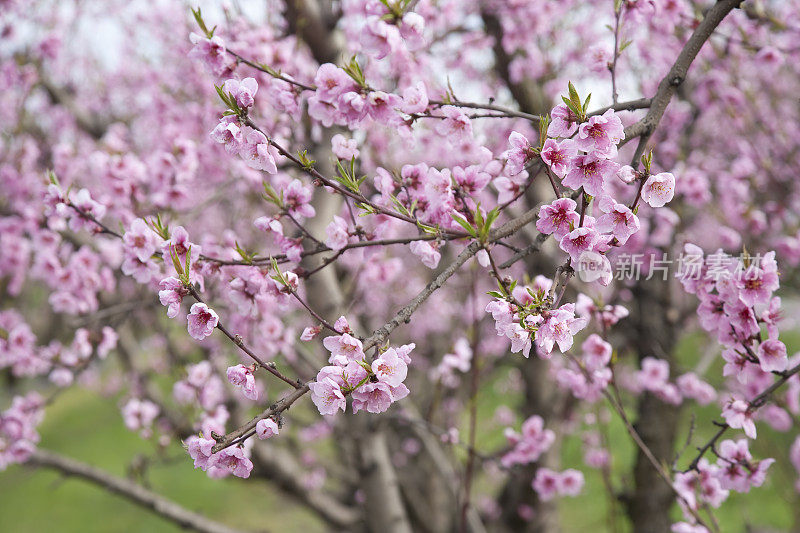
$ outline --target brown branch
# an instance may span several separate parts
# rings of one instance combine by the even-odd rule
[[[360,516],[359,511],[355,508],[346,505],[323,490],[309,488],[303,483],[301,473],[302,469],[296,460],[288,450],[263,443],[253,449],[253,460],[255,467],[252,477],[262,477],[268,480],[301,504],[312,510],[337,530],[348,531],[355,529]]]
[[[191,511],[168,499],[129,480],[115,476],[101,469],[55,453],[41,449],[37,449],[26,463],[34,466],[53,469],[69,476],[79,477],[113,493],[117,494],[184,528],[188,528],[203,533],[236,533],[241,531],[213,521],[206,517]]]
[[[286,410],[296,401],[310,390],[308,382],[293,391],[287,396],[280,400],[242,426],[221,438],[217,440],[217,444],[212,448],[212,453],[216,453],[225,448],[233,444],[240,438],[253,431],[258,421],[280,413]]]
[[[274,363],[264,361],[249,348],[244,342],[241,336],[237,334],[233,334],[218,320],[216,327],[219,330],[239,348],[259,365],[273,375],[296,389],[301,389],[302,383],[298,380],[293,380],[285,376],[279,371],[275,367]],[[197,291],[192,285],[187,286],[190,294],[199,302],[203,303],[203,300]]]
[[[685,79],[689,68],[704,44],[724,18],[744,0],[719,0],[708,12],[687,41],[670,70],[659,84],[656,94],[653,98],[647,114],[643,119],[625,129],[625,136],[620,146],[637,137],[641,137],[632,161],[632,165],[636,165],[643,152],[647,142],[659,123],[673,95]]]
[[[800,372],[800,363],[783,373],[779,379],[749,402],[749,411],[756,411],[766,403],[771,395],[779,388],[787,382],[791,377]],[[719,429],[706,444],[698,448],[698,454],[690,464],[686,471],[697,469],[699,462],[708,450],[713,448],[717,442],[730,427],[728,424],[724,423],[715,422]]]

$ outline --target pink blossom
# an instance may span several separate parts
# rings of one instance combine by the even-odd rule
[[[360,35],[360,39],[365,51],[377,59],[381,59],[387,56],[390,52],[399,48],[402,44],[402,40],[399,29],[394,25],[390,25],[377,16],[373,16],[367,18],[367,23]]]
[[[311,189],[303,185],[299,179],[293,179],[284,190],[284,201],[290,214],[301,217],[310,218],[315,215],[315,211],[314,207],[310,205],[313,193]]]
[[[551,122],[548,129],[548,135],[555,137],[561,137],[565,138],[570,136],[578,130],[578,119],[565,104],[557,104],[551,111]]]
[[[505,435],[513,449],[502,457],[501,461],[504,466],[508,467],[517,464],[528,464],[536,461],[551,447],[555,440],[555,434],[552,430],[544,428],[544,421],[539,415],[533,415],[522,423],[521,434],[517,434],[510,428],[506,428]]]
[[[571,166],[572,160],[577,154],[577,147],[572,140],[566,139],[560,142],[551,139],[547,139],[542,149],[541,154],[542,160],[549,165],[554,174],[560,178],[564,178]]]
[[[742,400],[732,399],[723,407],[722,415],[729,426],[736,429],[741,428],[749,438],[756,439],[756,428],[748,404]]]
[[[596,156],[604,158],[611,158],[616,157],[617,153],[616,145],[625,137],[624,128],[621,121],[613,109],[609,109],[603,115],[590,117],[588,121],[580,125],[578,133],[575,139],[577,145],[582,151],[591,152]]]
[[[429,268],[434,269],[437,267],[442,255],[429,241],[421,240],[413,241],[409,244],[410,251],[415,255],[419,257],[423,264]]]
[[[535,157],[535,153],[533,148],[527,139],[520,133],[516,131],[512,131],[508,139],[511,148],[504,153],[507,160],[506,169],[510,175],[515,175],[520,173],[529,161]],[[558,160],[558,155],[553,156]]]
[[[751,307],[757,304],[762,304],[769,303],[773,292],[779,288],[779,280],[774,250],[765,254],[758,262],[758,264],[754,261],[744,272],[737,281],[740,288],[739,296],[746,305]]]
[[[63,367],[59,367],[52,370],[48,376],[48,380],[54,384],[59,387],[65,387],[69,386],[73,383],[74,379],[74,375],[72,371]]]
[[[314,82],[317,88],[317,94],[321,100],[328,102],[335,101],[338,96],[354,88],[354,82],[342,69],[330,63],[321,64],[317,71]]]
[[[593,333],[587,337],[585,341],[582,343],[581,348],[583,355],[583,360],[587,369],[591,371],[598,370],[605,367],[610,363],[612,355],[612,348],[610,344],[602,339],[599,335]]]
[[[259,439],[267,439],[271,437],[279,434],[279,427],[276,421],[271,417],[267,417],[269,418],[262,419],[257,422],[255,430],[257,435]]]
[[[256,401],[258,398],[258,392],[256,388],[255,379],[250,369],[241,364],[233,366],[227,368],[226,374],[230,383],[237,387],[241,387],[245,397],[251,400]]]
[[[100,228],[88,217],[90,217],[96,220],[101,220],[104,216],[107,210],[106,206],[92,199],[90,192],[84,188],[73,195],[71,199],[72,204],[78,212],[78,216],[71,216],[69,223],[69,227],[74,231],[79,231],[85,229],[98,232]]]
[[[733,303],[727,302],[723,303],[723,310],[728,319],[726,324],[724,321],[720,326],[719,332],[727,336],[731,334],[730,328],[733,326],[735,333],[741,335],[743,339],[759,333],[759,328],[755,314],[752,308],[746,305],[741,299],[737,298]]]
[[[321,326],[315,326],[311,327],[305,327],[300,337],[300,340],[305,341],[309,341],[313,339],[318,334],[319,334],[322,328]]]
[[[608,71],[612,60],[612,53],[607,46],[598,44],[590,47],[588,51],[589,67],[592,72],[596,72],[598,73]]]
[[[360,153],[358,149],[358,142],[354,139],[348,139],[341,134],[335,134],[331,140],[333,153],[335,154],[337,158],[348,161],[358,157]]]
[[[616,175],[623,183],[628,184],[633,183],[637,178],[637,172],[629,165],[624,165],[619,168]]]
[[[183,226],[176,226],[171,231],[170,239],[162,243],[162,252],[166,258],[170,258],[173,253],[177,256],[181,264],[185,263],[186,255],[191,248],[191,262],[195,262],[199,257],[201,250],[199,245],[190,242],[188,233]]]
[[[711,385],[701,380],[696,374],[690,372],[679,376],[676,380],[676,384],[681,394],[685,397],[694,399],[701,405],[707,405],[716,399],[716,391]]]
[[[353,91],[349,91],[341,95],[337,100],[340,116],[351,129],[355,128],[368,115],[369,109],[366,98],[359,92]]]
[[[352,392],[353,404],[353,411],[365,410],[371,413],[381,413],[386,411],[394,400],[391,387],[385,382],[368,382]]]
[[[517,353],[522,352],[523,356],[527,358],[529,356],[531,348],[531,339],[530,332],[515,321],[514,323],[508,324],[504,329],[503,334],[511,340],[511,353]]]
[[[337,332],[342,333],[348,333],[352,334],[352,329],[349,324],[349,323],[344,315],[341,315],[334,323],[334,328]]]
[[[578,262],[582,253],[586,251],[591,251],[599,240],[599,234],[594,228],[584,227],[579,227],[564,235],[560,240],[559,244],[561,249],[569,254],[574,262]]]
[[[192,32],[190,35],[190,40],[194,46],[189,53],[189,57],[200,60],[214,75],[219,76],[226,70],[226,50],[224,42],[219,36],[214,36],[209,39],[200,36]]]
[[[605,190],[606,184],[609,178],[616,173],[619,165],[611,161],[598,157],[593,153],[583,156],[578,156],[573,159],[571,168],[562,182],[563,185],[571,188],[577,190],[583,187],[587,194],[596,197],[602,195]]]
[[[105,359],[110,351],[116,347],[119,339],[119,336],[113,328],[109,326],[104,326],[102,330],[102,338],[96,349],[99,359]]]
[[[193,435],[186,440],[185,444],[190,455],[194,461],[194,468],[199,468],[205,471],[216,464],[217,460],[217,456],[212,454],[212,449],[216,442],[212,439],[208,439]]]
[[[323,341],[324,347],[332,353],[329,359],[329,363],[344,365],[348,362],[363,359],[364,355],[361,341],[347,333],[337,336],[332,336],[326,337]]]
[[[781,372],[787,369],[788,362],[786,346],[780,341],[776,339],[769,339],[762,342],[758,348],[757,354],[761,369],[765,372]]]
[[[584,477],[581,471],[573,469],[568,469],[560,473],[557,483],[557,489],[559,494],[575,497],[581,493],[584,485]]]
[[[409,50],[416,50],[423,46],[425,42],[422,35],[425,25],[425,19],[417,13],[410,11],[403,15],[399,26],[400,34]]]
[[[471,195],[475,195],[481,192],[487,186],[492,177],[486,172],[482,171],[478,165],[471,165],[464,168],[457,166],[453,167],[452,172],[453,178],[464,193]]]
[[[550,354],[553,350],[554,344],[558,344],[559,350],[563,353],[570,349],[573,343],[573,336],[587,325],[588,321],[583,318],[576,318],[574,311],[574,304],[565,304],[560,307],[546,312],[544,316],[544,320],[539,326],[535,334],[535,340],[538,347],[546,354]]]
[[[778,336],[778,329],[777,324],[782,318],[781,301],[781,297],[774,297],[770,299],[768,307],[761,312],[760,319],[766,324],[769,337],[774,338]]]
[[[610,199],[607,201],[598,200],[598,205],[605,214],[599,217],[595,225],[595,229],[600,232],[607,232],[612,233],[620,245],[624,245],[632,235],[638,231],[640,227],[640,223],[638,217],[626,206]]]
[[[210,335],[218,323],[218,315],[204,303],[198,303],[193,304],[187,317],[188,323],[188,331],[191,336],[198,340],[202,340]]]
[[[143,400],[136,398],[131,398],[122,409],[122,414],[126,427],[131,430],[136,430],[150,427],[160,411],[158,406],[149,400]]]
[[[239,108],[244,109],[251,107],[254,103],[254,97],[258,90],[258,83],[254,78],[248,77],[240,81],[235,79],[226,80],[223,85],[223,91],[234,98]]]
[[[316,405],[321,415],[333,415],[340,410],[344,411],[346,407],[346,400],[340,386],[331,377],[325,377],[321,382],[318,375],[318,380],[309,384],[312,402]]]
[[[224,145],[227,153],[233,155],[238,154],[241,147],[244,141],[244,133],[236,115],[229,115],[221,118],[218,124],[210,134],[211,138],[216,142]]]
[[[252,461],[246,456],[242,447],[238,446],[231,446],[220,451],[217,455],[217,459],[213,466],[222,469],[226,470],[231,473],[236,477],[245,478],[249,477],[253,467]]]
[[[470,120],[465,113],[458,108],[453,106],[443,106],[440,111],[442,112],[444,119],[440,121],[436,126],[436,131],[440,136],[447,137],[451,143],[467,139],[472,137],[472,126]]]
[[[257,218],[253,221],[254,226],[263,231],[275,233],[277,235],[283,235],[283,227],[280,221],[273,217],[262,216]]]
[[[256,170],[263,170],[271,174],[277,174],[277,168],[274,157],[270,151],[270,145],[265,135],[259,131],[248,127],[244,142],[240,145],[239,154],[248,166]]]
[[[403,101],[401,105],[402,111],[408,114],[413,114],[422,113],[426,111],[429,102],[427,92],[423,82],[419,82],[415,85],[407,87],[403,90],[402,97]]]
[[[174,277],[166,277],[158,285],[162,288],[159,292],[159,297],[161,304],[167,307],[167,316],[172,319],[178,314],[183,297],[188,293],[188,289],[185,288],[180,280]]]
[[[399,123],[401,119],[396,110],[401,105],[402,101],[397,95],[386,93],[382,91],[371,91],[367,97],[366,102],[369,115],[376,121],[387,126]]]
[[[669,363],[665,360],[652,357],[645,357],[641,363],[641,371],[637,374],[637,378],[642,387],[646,390],[657,391],[661,389],[666,385],[669,378]]]
[[[158,247],[158,240],[155,234],[143,219],[138,218],[133,220],[128,230],[123,236],[123,242],[128,252],[132,253],[142,262],[148,261],[156,251]]]
[[[326,233],[327,237],[325,244],[330,248],[334,250],[341,250],[347,246],[349,236],[347,222],[341,217],[334,215],[333,221],[326,227]]]
[[[560,478],[558,473],[548,468],[540,467],[536,471],[532,486],[542,501],[548,501],[554,498],[558,493]]]
[[[650,176],[647,180],[641,192],[641,199],[654,208],[662,207],[667,203],[672,200],[675,188],[675,177],[670,173],[666,172]]]
[[[374,360],[371,366],[373,371],[379,380],[385,383],[391,387],[399,386],[405,379],[407,375],[407,366],[404,360],[398,356],[394,348],[390,348],[378,358]]]
[[[577,205],[575,201],[569,198],[561,198],[547,205],[540,206],[536,227],[541,233],[548,234],[552,233],[557,240],[559,240],[572,230],[578,223],[580,218],[579,214],[575,211]]]

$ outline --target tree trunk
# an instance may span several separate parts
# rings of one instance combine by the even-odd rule
[[[674,363],[673,350],[676,342],[677,330],[676,325],[670,314],[669,282],[653,279],[641,282],[634,290],[635,309],[631,309],[629,338],[640,362],[645,357],[655,357],[669,361],[671,369]],[[646,456],[638,448],[634,470],[635,491],[627,496],[627,511],[636,533],[668,533],[672,522],[669,515],[675,496],[671,488],[659,475]],[[666,403],[649,393],[645,393],[640,396],[637,406],[637,420],[633,426],[658,460],[670,464],[673,458],[679,408]]]

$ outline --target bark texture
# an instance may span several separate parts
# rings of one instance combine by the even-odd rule
[[[639,283],[635,290],[635,308],[628,319],[630,328],[628,332],[631,345],[640,360],[649,356],[666,360],[673,367],[673,352],[677,335],[676,326],[670,312],[669,283],[653,279]],[[669,533],[672,522],[669,515],[675,499],[674,492],[660,476],[642,451],[638,447],[634,469],[634,491],[627,496],[627,508],[635,533]],[[662,401],[648,392],[639,397],[634,427],[656,458],[662,462],[671,463],[673,459],[679,409]]]

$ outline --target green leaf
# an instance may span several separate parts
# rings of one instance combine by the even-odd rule
[[[580,106],[581,105],[581,101],[579,96],[574,86],[571,81],[569,82],[568,83],[568,88],[570,99],[576,106]]]
[[[357,83],[362,87],[366,88],[367,86],[366,80],[362,70],[357,60],[355,54],[346,65],[341,68]]]
[[[253,260],[255,255],[248,252],[239,245],[238,241],[235,241],[235,249],[243,261],[249,264],[253,264]]]
[[[52,169],[48,169],[46,173],[46,175],[50,183],[60,187],[60,184],[58,179],[55,173]]]
[[[303,169],[306,170],[312,170],[315,160],[308,158],[307,154],[307,150],[303,150],[298,152],[298,158],[300,162]]]
[[[377,212],[373,206],[369,204],[362,202],[356,202],[356,207],[360,208],[363,212],[358,216],[366,216],[372,214],[377,214]]]
[[[188,285],[189,281],[189,275],[191,267],[191,245],[190,245],[187,250],[185,260],[185,270],[186,282]]]
[[[494,297],[499,299],[503,299],[505,296],[501,293],[497,291],[489,291],[485,294],[487,294]]]
[[[500,207],[496,207],[487,214],[482,235],[483,239],[487,238],[494,222],[498,217],[500,213],[499,208]]]
[[[213,35],[213,30],[209,31],[202,17],[200,6],[196,9],[190,8],[196,22],[201,31],[205,34],[207,38],[211,38]]]
[[[434,235],[437,235],[439,232],[439,228],[433,226],[427,225],[419,221],[417,221],[417,226],[421,229],[426,233]]]
[[[467,233],[476,238],[478,236],[476,231],[474,227],[463,217],[459,214],[453,210],[450,214],[453,219],[461,226],[467,231]]]

